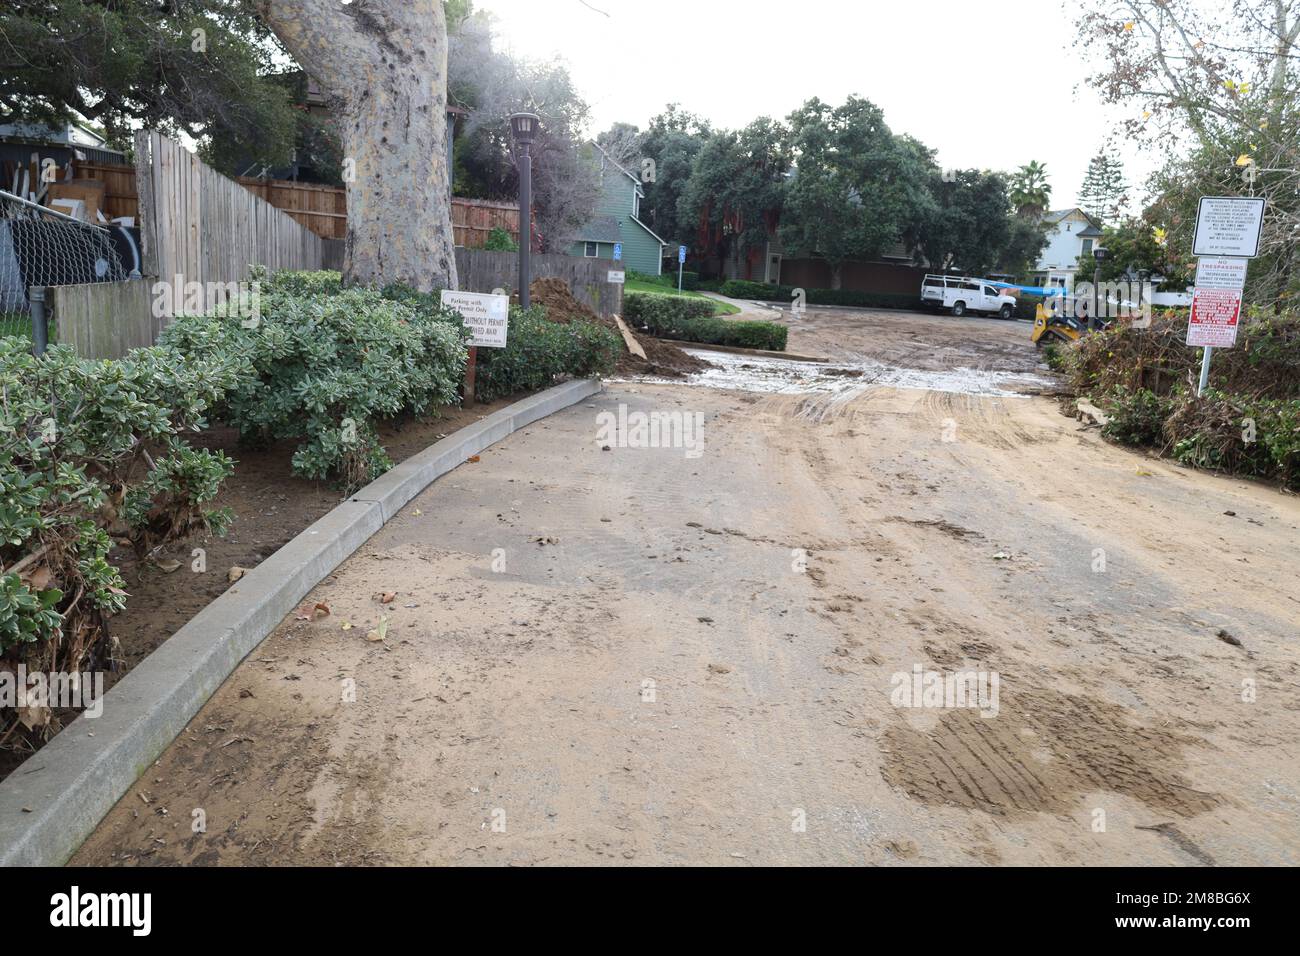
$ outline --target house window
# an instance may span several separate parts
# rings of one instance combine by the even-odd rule
[[[585,242],[584,255],[585,257],[594,258],[598,255],[598,242],[587,241]]]
[[[1093,249],[1093,239],[1084,239],[1082,245],[1082,254],[1087,255],[1091,254]]]

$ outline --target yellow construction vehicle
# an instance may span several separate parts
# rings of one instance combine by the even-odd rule
[[[1061,343],[1067,344],[1078,340],[1088,329],[1087,302],[1082,300],[1077,309],[1073,297],[1050,296],[1036,305],[1034,325],[1031,334],[1031,341],[1040,349],[1044,344]]]

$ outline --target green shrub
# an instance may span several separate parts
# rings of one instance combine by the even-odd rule
[[[713,317],[713,302],[703,299],[632,293],[625,293],[624,298],[624,318],[635,326],[647,328],[652,335],[698,343],[781,351],[786,347],[788,331],[784,326],[764,321],[730,321]]]
[[[517,242],[506,229],[499,227],[494,227],[490,231],[483,247],[485,250],[511,252],[517,252],[519,248]]]
[[[1164,422],[1163,438],[1177,460],[1189,466],[1275,480],[1292,489],[1300,489],[1300,399],[1250,401],[1209,389],[1202,397],[1186,394],[1171,402],[1172,411]]]
[[[1155,445],[1162,440],[1165,421],[1171,410],[1171,403],[1147,389],[1141,389],[1135,392],[1117,390],[1101,403],[1109,419],[1102,429],[1103,436],[1118,443],[1132,445]]]
[[[7,570],[0,577],[0,654],[25,661],[31,669],[78,671],[86,660],[104,658],[103,619],[124,607],[126,594],[122,576],[107,560],[115,537],[128,538],[141,555],[163,543],[201,530],[223,531],[231,515],[207,507],[234,466],[223,453],[189,447],[182,436],[205,427],[205,417],[237,381],[236,362],[226,355],[197,360],[165,347],[137,350],[119,361],[80,359],[69,346],[53,346],[42,358],[33,357],[27,341],[6,337],[0,343],[0,521],[0,561]]]
[[[329,274],[255,271],[253,279],[261,284],[261,318],[256,322],[223,315],[180,317],[164,332],[161,341],[183,353],[202,358],[226,356],[239,360],[240,378],[223,403],[220,414],[249,441],[300,439],[291,463],[296,474],[313,479],[338,478],[349,492],[392,466],[377,436],[378,420],[423,413],[436,406],[456,403],[467,354],[459,315],[437,303],[437,297],[398,286],[382,292],[361,288],[340,289]]]
[[[657,275],[643,272],[633,269],[627,269],[626,274],[627,278],[651,284],[660,285],[666,288],[676,288],[676,279],[675,272],[671,278],[665,273]]]
[[[644,326],[651,329],[667,327],[677,320],[713,317],[713,301],[703,298],[659,295],[644,293],[625,293],[623,299],[624,319],[638,326]]]
[[[487,402],[522,391],[550,387],[561,374],[582,378],[610,374],[623,348],[621,336],[610,328],[591,322],[577,321],[564,324],[546,321],[544,308],[537,306],[524,310],[516,306],[510,310],[506,349],[482,348],[477,351],[478,362],[475,385],[476,400]]]

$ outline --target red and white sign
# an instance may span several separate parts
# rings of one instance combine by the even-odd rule
[[[1216,288],[1195,288],[1186,342],[1188,346],[1225,348],[1232,347],[1235,343],[1241,310],[1242,294],[1240,290]]]

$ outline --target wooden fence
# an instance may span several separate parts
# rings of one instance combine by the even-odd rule
[[[246,189],[206,166],[197,156],[159,133],[142,131],[136,134],[135,149],[144,273],[169,282],[229,283],[247,280],[251,263],[274,269],[320,270],[327,254],[322,238]],[[171,316],[170,302],[164,309]]]
[[[285,213],[317,235],[329,239],[345,239],[347,230],[347,211],[345,190],[341,187],[286,181],[240,177],[237,181],[242,187]]]
[[[458,199],[453,197],[451,211],[455,246],[473,249],[482,249],[494,227],[504,229],[518,246],[519,238],[519,210],[517,204],[479,200]]]
[[[560,277],[567,282],[574,297],[605,318],[622,312],[622,284],[608,283],[608,271],[622,267],[612,260],[553,254],[535,254],[530,257],[532,278]],[[464,291],[489,292],[499,288],[512,295],[518,290],[518,254],[477,249],[456,248],[456,254],[459,288]]]
[[[249,192],[283,212],[315,234],[326,239],[345,239],[348,226],[345,188],[290,181],[239,177],[236,182]],[[511,203],[453,197],[450,203],[455,245],[482,249],[492,229],[503,228],[517,244],[519,229],[518,206]],[[106,185],[105,217],[111,218],[126,216],[139,220],[135,167],[79,163],[75,167],[76,178],[104,181]]]
[[[153,345],[161,324],[152,311],[152,278],[137,278],[124,281],[48,287],[47,304],[51,314],[54,340],[74,347],[79,355],[89,358],[121,358],[132,349]]]

